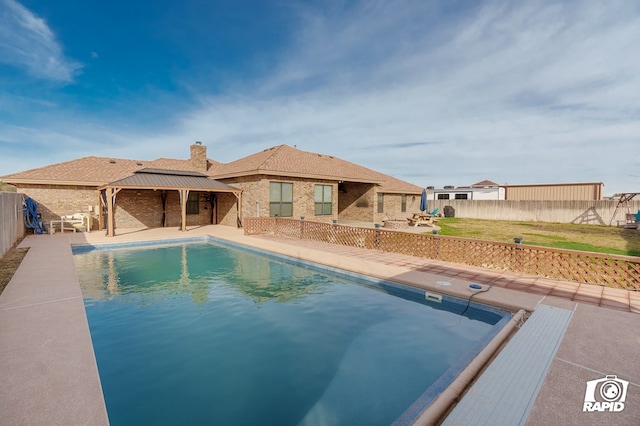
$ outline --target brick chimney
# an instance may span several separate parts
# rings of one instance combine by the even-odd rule
[[[201,141],[197,141],[192,145],[190,147],[190,160],[194,168],[199,171],[203,172],[207,172],[207,167],[206,146],[203,146]]]

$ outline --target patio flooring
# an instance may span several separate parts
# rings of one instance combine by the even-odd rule
[[[550,364],[530,404],[531,408],[519,423],[533,425],[640,424],[640,293],[569,282],[487,270],[377,251],[269,236],[246,237],[241,230],[223,226],[204,226],[181,232],[174,228],[139,230],[118,230],[118,235],[109,239],[101,232],[28,236],[20,246],[31,247],[20,267],[0,297],[0,411],[3,424],[108,424],[107,416],[81,294],[72,259],[71,245],[113,243],[182,238],[209,235],[237,243],[335,267],[424,288],[428,290],[465,298],[474,294],[474,301],[493,305],[515,312],[522,308],[530,312],[542,305],[556,307],[573,312],[566,331],[551,356]],[[582,412],[587,382],[607,376],[614,375],[629,382],[624,411],[616,412]],[[488,408],[510,403],[508,399],[487,399],[482,403]],[[478,283],[491,288],[485,293],[471,293],[469,283]],[[494,373],[493,386],[500,387],[501,373]],[[465,398],[475,397],[471,391]]]

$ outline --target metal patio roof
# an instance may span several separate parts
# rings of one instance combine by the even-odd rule
[[[110,183],[102,186],[98,189],[104,189],[108,187],[126,189],[126,188],[137,189],[162,189],[177,190],[182,189],[213,192],[241,192],[242,190],[212,179],[201,173],[195,172],[174,170],[156,169],[145,168],[135,172],[133,175]]]

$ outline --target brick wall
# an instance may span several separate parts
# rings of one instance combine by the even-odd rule
[[[51,219],[57,219],[61,216],[81,212],[88,212],[91,205],[93,221],[92,230],[99,229],[98,219],[101,206],[97,189],[88,187],[76,186],[42,185],[26,185],[19,187],[21,192],[37,201],[39,211],[48,229]],[[161,191],[145,190],[131,190],[123,189],[116,196],[114,216],[116,228],[162,227],[162,212]],[[235,196],[231,194],[218,194],[219,200],[218,220],[221,224],[236,226]],[[199,214],[187,214],[187,226],[194,226],[210,224],[212,215],[211,206],[207,199],[209,193],[199,192]],[[167,194],[166,208],[167,226],[172,227],[180,227],[181,219],[181,208],[178,190],[169,190]]]
[[[325,222],[329,223],[334,219],[338,219],[338,185],[335,181],[311,180],[302,179],[294,183],[293,200],[293,218],[299,218],[303,216],[307,219],[319,222]],[[331,215],[316,215],[315,210],[315,189],[316,185],[327,185],[332,187],[331,193],[332,197]]]
[[[323,222],[330,222],[335,219],[371,222],[380,222],[384,219],[405,219],[414,212],[418,212],[420,196],[407,195],[407,212],[401,212],[401,194],[384,194],[384,213],[377,213],[377,197],[375,185],[369,184],[353,183],[347,182],[338,186],[338,182],[332,181],[260,175],[256,176],[225,179],[225,183],[243,190],[243,202],[242,211],[243,217],[269,217],[269,182],[285,182],[293,184],[293,218],[299,218],[303,216],[308,220]],[[317,184],[332,185],[332,214],[315,216],[315,188]]]
[[[242,203],[242,217],[269,217],[269,182],[287,182],[293,184],[293,217],[298,219],[302,216],[311,221],[330,222],[335,219],[371,222],[381,222],[385,219],[405,219],[419,208],[419,196],[407,195],[407,212],[401,212],[401,194],[384,194],[384,213],[377,213],[377,195],[373,184],[345,183],[339,187],[344,191],[340,193],[336,181],[331,181],[259,175],[251,177],[242,177],[223,180],[229,184],[243,190]],[[62,215],[88,211],[91,205],[93,220],[92,230],[98,230],[98,212],[101,205],[98,191],[94,188],[78,186],[43,185],[25,185],[19,187],[19,191],[32,198],[37,202],[45,224],[49,226],[50,219],[58,219]],[[124,189],[117,194],[114,214],[116,228],[162,227],[162,214],[161,191]],[[219,224],[235,227],[237,214],[236,196],[229,193],[218,193],[217,198],[217,219]],[[316,216],[314,195],[316,184],[332,185],[332,214]],[[195,215],[187,214],[187,226],[194,226],[211,224],[212,214],[210,203],[206,200],[209,193],[199,192],[199,213]],[[179,194],[178,190],[169,190],[167,194],[166,211],[168,227],[180,227],[181,217]]]
[[[162,214],[161,194],[159,191],[145,190],[125,190],[120,191],[116,196],[116,201],[114,207],[114,225],[116,229],[121,228],[131,228],[158,227],[162,226],[161,218]],[[167,209],[169,220],[169,226],[178,226],[180,219],[180,211],[177,191],[169,191],[167,198]],[[171,220],[173,215],[170,212],[172,204],[177,212],[177,220]]]
[[[378,214],[378,194],[374,185],[370,184],[346,183],[342,187],[344,192],[340,193],[340,209],[339,218],[345,220],[356,220],[368,222],[381,222],[386,219],[397,219],[404,220],[412,214],[419,211],[420,196],[416,196],[409,194],[406,195],[406,212],[402,212],[402,194],[393,194],[385,193],[383,196],[383,212]]]
[[[197,170],[203,173],[207,171],[207,161],[206,154],[207,150],[206,147],[199,142],[197,142],[190,146],[190,160],[193,167]]]
[[[328,222],[338,218],[338,186],[335,181],[317,180],[309,179],[259,175],[260,176],[243,177],[224,179],[223,182],[243,190],[243,200],[242,211],[243,217],[269,217],[269,194],[271,182],[284,182],[293,184],[293,218],[299,218],[303,216],[309,220]],[[317,184],[332,185],[332,214],[315,216],[315,188]]]
[[[339,219],[346,220],[353,220],[369,222],[374,222],[375,194],[375,186],[371,184],[365,184],[345,182],[341,186],[342,192],[339,193]]]
[[[21,192],[35,200],[38,205],[38,211],[42,216],[43,222],[48,230],[51,219],[60,219],[60,216],[89,211],[89,206],[91,206],[93,221],[93,229],[97,229],[98,207],[100,205],[98,191],[94,188],[82,186],[40,185],[17,185],[20,193]]]
[[[380,222],[385,219],[398,220],[405,220],[413,214],[419,212],[420,196],[408,194],[406,196],[406,211],[402,213],[402,194],[393,194],[385,193],[384,196],[383,209],[383,213],[377,213],[377,205],[376,203],[375,215],[375,221]],[[377,203],[377,194],[376,196],[376,201]]]
[[[236,227],[237,225],[237,199],[235,195],[231,193],[219,193],[217,195],[218,223],[224,225]]]
[[[268,208],[269,190],[268,181],[262,180],[263,176],[253,176],[251,177],[240,177],[220,180],[220,181],[237,188],[243,190],[242,197],[242,213],[243,217],[257,217],[259,216],[268,217]]]
[[[145,190],[121,190],[116,197],[115,212],[115,224],[116,228],[162,227],[162,210],[161,191]],[[186,219],[187,226],[207,225],[212,223],[212,209],[209,200],[210,194],[206,192],[192,191],[189,192],[198,194],[198,214],[187,214]],[[236,226],[235,196],[231,194],[221,193],[217,195],[218,209],[218,223],[232,226]],[[179,227],[181,223],[181,208],[179,190],[167,190],[166,195],[166,219],[168,227]]]

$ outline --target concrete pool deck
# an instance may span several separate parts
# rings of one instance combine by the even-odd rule
[[[115,237],[109,238],[101,232],[28,236],[20,245],[31,248],[15,275],[0,297],[0,402],[1,424],[84,424],[97,425],[108,424],[108,420],[81,294],[72,258],[71,245],[116,243],[185,238],[208,235],[237,243],[335,267],[424,288],[436,292],[467,298],[471,297],[470,282],[491,286],[488,292],[475,294],[472,300],[504,308],[514,312],[520,309],[534,311],[541,305],[566,309],[573,313],[529,411],[518,423],[532,425],[640,424],[640,293],[494,271],[363,249],[269,236],[246,237],[241,230],[223,226],[204,226],[181,232],[174,228],[139,230],[119,230]],[[608,374],[629,382],[624,410],[617,412],[582,412],[587,381],[604,378]],[[506,402],[488,398],[482,405],[486,407]],[[529,367],[522,364],[523,373]],[[471,391],[465,398],[473,398]]]

